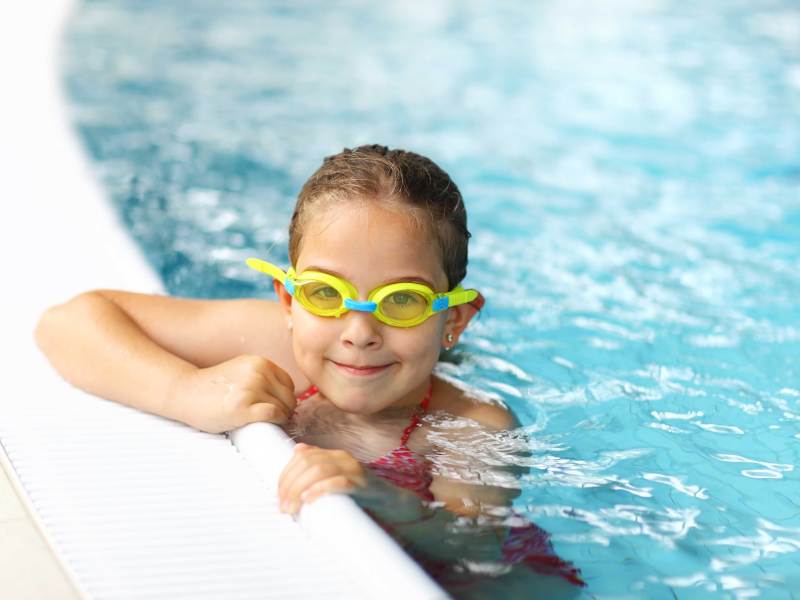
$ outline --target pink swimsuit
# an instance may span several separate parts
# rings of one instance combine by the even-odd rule
[[[407,445],[408,439],[415,428],[421,425],[420,420],[423,414],[427,411],[432,392],[432,383],[424,398],[413,415],[410,423],[403,432],[399,446],[383,456],[370,462],[367,466],[380,477],[398,486],[414,492],[423,500],[432,502],[435,498],[429,489],[433,479],[429,467],[431,463],[409,449]],[[523,564],[532,570],[542,574],[561,577],[574,585],[583,586],[587,585],[580,576],[580,570],[556,555],[549,539],[549,533],[530,521],[526,526],[511,527],[502,547],[502,557],[507,564]],[[417,560],[433,578],[441,581],[446,580],[453,565],[449,563],[416,555]],[[298,403],[318,393],[316,386],[312,386],[298,397]],[[373,518],[390,534],[394,531],[390,525],[383,523],[370,513]]]
[[[431,383],[424,398],[413,415],[410,423],[403,432],[399,446],[383,456],[370,462],[367,466],[379,476],[396,485],[415,492],[422,500],[433,501],[434,497],[429,488],[432,482],[432,477],[427,461],[412,451],[407,445],[408,440],[412,432],[419,426],[422,415],[427,411],[432,392]],[[297,401],[300,402],[318,393],[316,386],[312,386],[298,397]]]

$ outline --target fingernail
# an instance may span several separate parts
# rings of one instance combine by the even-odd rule
[[[286,500],[282,500],[280,504],[280,511],[282,512],[286,512],[288,507],[288,503]]]

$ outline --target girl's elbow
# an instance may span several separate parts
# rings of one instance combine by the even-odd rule
[[[47,355],[52,344],[54,336],[58,329],[58,324],[61,319],[61,315],[64,305],[55,305],[45,310],[39,318],[34,329],[34,339],[37,346],[41,351]]]
[[[59,332],[63,329],[64,325],[74,321],[76,315],[79,311],[83,311],[86,304],[97,301],[98,296],[95,292],[91,291],[82,293],[61,304],[54,305],[46,309],[40,316],[34,328],[33,334],[36,345],[43,352],[47,354],[53,343],[59,336]]]

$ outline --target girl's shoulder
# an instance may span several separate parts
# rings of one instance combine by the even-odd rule
[[[518,427],[520,423],[511,411],[503,405],[481,397],[475,392],[458,387],[448,381],[435,377],[434,392],[429,409],[433,411],[445,411],[457,417],[472,419],[487,427],[494,429],[512,429]]]

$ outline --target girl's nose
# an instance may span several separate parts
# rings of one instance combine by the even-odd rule
[[[382,337],[380,334],[380,323],[369,313],[357,311],[351,311],[341,317],[344,325],[340,339],[344,345],[362,349],[378,349],[382,344]]]

